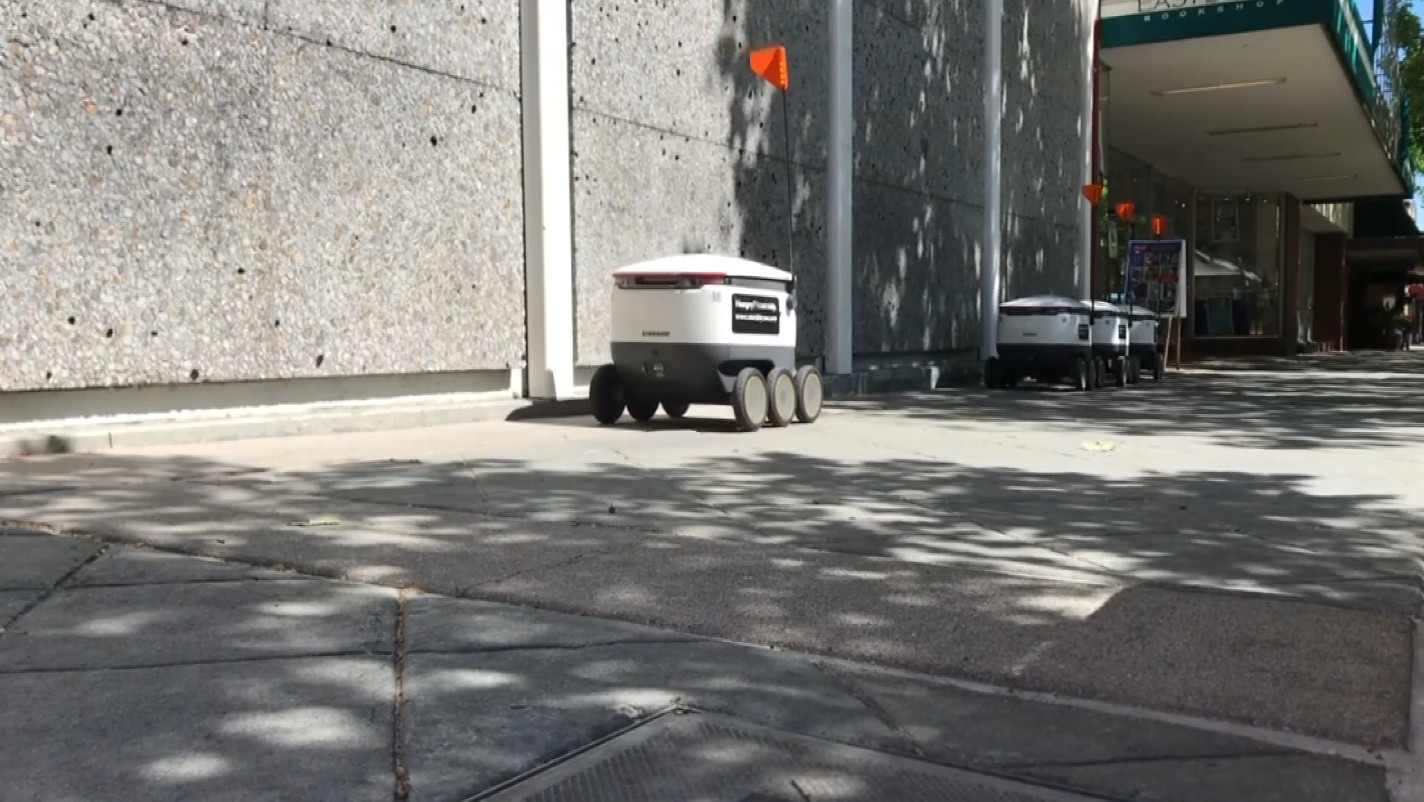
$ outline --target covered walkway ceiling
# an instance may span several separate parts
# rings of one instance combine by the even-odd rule
[[[1285,190],[1306,201],[1406,194],[1406,190],[1393,159],[1389,158],[1349,70],[1341,61],[1331,32],[1318,23],[1289,27],[1105,48],[1101,55],[1109,70],[1104,85],[1107,143],[1170,174],[1204,189]]]

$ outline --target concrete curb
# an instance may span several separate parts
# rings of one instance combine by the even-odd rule
[[[47,454],[94,453],[118,448],[186,444],[260,438],[397,430],[509,419],[531,404],[528,400],[452,396],[427,400],[403,399],[380,403],[362,402],[313,405],[262,407],[235,410],[191,412],[38,422],[0,427],[0,459]]]
[[[49,454],[95,453],[125,447],[162,446],[261,438],[396,430],[503,420],[515,422],[589,416],[591,412],[587,397],[552,401],[524,399],[493,398],[488,394],[454,394],[435,398],[414,398],[194,411],[43,421],[0,426],[0,459]],[[939,388],[976,385],[982,376],[978,363],[967,359],[935,364],[876,368],[845,375],[823,377],[826,400],[929,391]]]

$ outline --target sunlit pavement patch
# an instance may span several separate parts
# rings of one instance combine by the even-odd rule
[[[697,799],[712,802],[780,802],[855,800],[863,802],[878,800],[941,802],[1043,802],[1100,799],[759,727],[722,715],[690,713],[663,715],[499,790],[473,798],[493,802],[545,802],[641,799]]]

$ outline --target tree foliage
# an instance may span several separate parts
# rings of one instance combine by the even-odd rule
[[[1409,132],[1411,169],[1417,173],[1424,164],[1424,25],[1410,5],[1401,3],[1395,10],[1394,33],[1399,49],[1400,87],[1411,110]]]

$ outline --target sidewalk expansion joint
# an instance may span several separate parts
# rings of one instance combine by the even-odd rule
[[[843,666],[850,670],[867,671],[884,677],[908,679],[983,695],[1015,699],[1101,713],[1122,718],[1150,721],[1211,733],[1247,739],[1299,753],[1335,758],[1371,766],[1382,766],[1405,755],[1402,749],[1376,749],[1316,736],[1175,712],[1156,710],[1100,700],[1062,695],[1050,692],[1007,687],[977,680],[945,676],[783,649],[782,653],[809,661],[820,661],[830,666]]]
[[[404,719],[405,697],[404,687],[407,651],[407,606],[408,590],[402,588],[396,595],[396,612],[394,632],[393,668],[394,678],[392,760],[395,782],[395,802],[404,802],[410,797],[411,787],[408,769],[404,757],[404,741],[405,734]]]
[[[560,524],[575,527],[603,528],[624,531],[642,532],[652,534],[664,534],[664,530],[644,525],[612,523],[605,520],[576,517],[566,520],[544,520],[524,515],[494,511],[486,509],[474,510],[462,507],[425,502],[403,502],[360,498],[339,492],[331,493],[317,491],[314,497],[336,501],[399,509],[454,513],[502,521],[516,521],[547,524]]]
[[[163,580],[136,582],[92,583],[71,586],[64,589],[68,591],[86,591],[84,590],[165,587],[253,583],[334,581],[327,578],[294,573],[289,576],[259,577],[199,578],[183,580]]]
[[[18,621],[41,604],[49,599],[78,573],[109,551],[110,545],[104,544],[92,554],[64,574],[51,586],[22,608],[7,620],[0,624],[0,638],[3,638]]]
[[[903,751],[918,757],[924,757],[924,751],[920,745],[871,694],[862,688],[851,678],[835,670],[820,660],[812,659],[808,661],[815,670],[865,708],[902,742]]]
[[[0,527],[8,526],[32,529],[37,534],[45,534],[103,544],[107,547],[116,545],[137,550],[188,556],[291,574],[286,580],[319,579],[365,585],[375,587],[399,587],[386,583],[378,583],[352,578],[341,570],[307,563],[301,565],[239,553],[216,554],[204,549],[210,543],[169,543],[157,544],[139,536],[51,524],[43,522],[0,519]]]
[[[509,574],[483,581],[468,587],[459,589],[464,595],[492,585],[497,585],[521,577],[541,572],[563,568],[579,563],[586,559],[593,558],[615,553],[621,550],[631,550],[634,546],[612,547],[585,551],[563,560],[519,570]]]
[[[176,668],[304,660],[363,657],[383,657],[390,653],[385,650],[346,650],[348,651],[314,652],[299,654],[257,655],[244,657],[203,659],[106,666],[10,668],[0,668],[0,676],[36,675],[51,674],[154,670]],[[27,633],[12,633],[22,637]]]
[[[1007,771],[1017,771],[1052,768],[1084,768],[1123,765],[1156,763],[1204,761],[1219,761],[1247,759],[1301,756],[1301,751],[1281,748],[1241,752],[1202,754],[1162,754],[1077,761],[1010,763],[995,763],[987,764],[998,770]]]
[[[0,499],[20,498],[37,495],[42,495],[53,494],[78,489],[73,485],[67,485],[65,486],[50,486],[10,490],[0,490]]]
[[[655,639],[618,639],[575,644],[534,644],[444,649],[436,648],[413,648],[405,650],[403,655],[475,655],[533,651],[574,651],[612,647],[671,645],[676,644],[699,645],[722,645],[720,642],[693,636]]]

